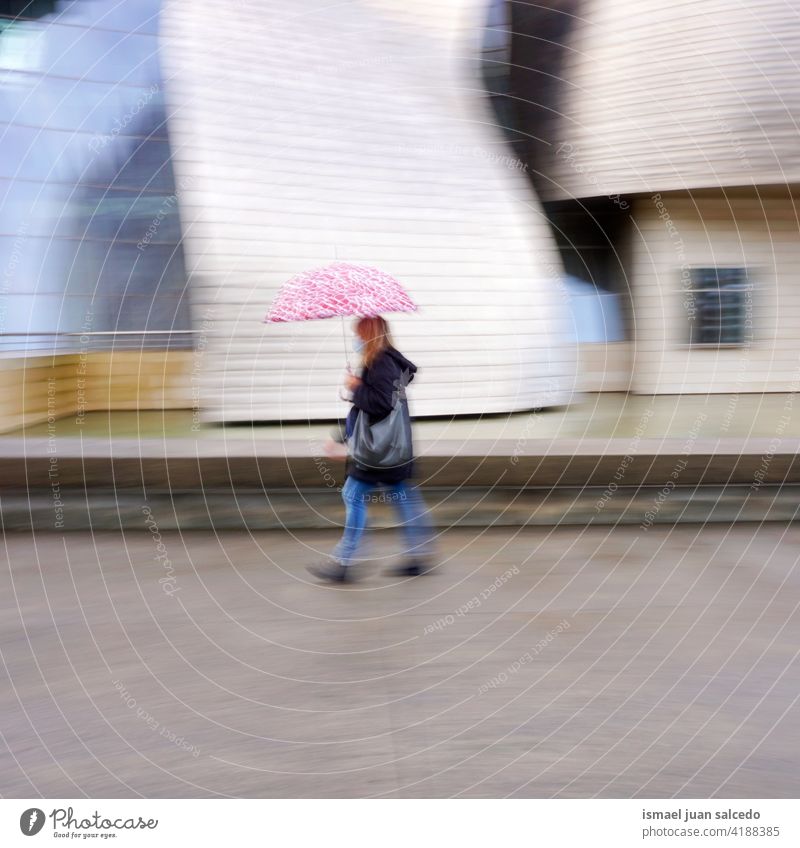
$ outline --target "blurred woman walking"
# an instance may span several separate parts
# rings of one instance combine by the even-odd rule
[[[417,370],[416,366],[394,347],[387,322],[381,316],[360,318],[356,323],[354,345],[361,358],[362,376],[347,375],[345,384],[352,396],[352,407],[347,417],[344,433],[338,434],[334,440],[348,442],[346,477],[342,492],[346,512],[344,534],[327,563],[310,567],[309,571],[322,580],[342,583],[353,578],[352,564],[361,543],[367,523],[367,506],[374,490],[379,486],[384,488],[400,519],[405,551],[403,561],[390,572],[396,576],[416,576],[427,572],[432,567],[433,545],[433,530],[428,511],[417,486],[412,483],[413,459],[410,436],[410,426],[406,422],[408,446],[404,445],[402,453],[411,457],[398,463],[384,462],[388,457],[379,457],[373,464],[359,461],[360,452],[354,444],[368,428],[387,420],[390,415],[408,415],[407,408],[394,411],[397,404],[405,405],[405,386],[412,380]],[[398,448],[396,443],[386,449],[388,454]]]

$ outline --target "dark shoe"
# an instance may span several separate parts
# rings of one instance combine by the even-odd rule
[[[432,565],[430,561],[421,559],[411,559],[403,563],[388,570],[386,574],[396,577],[403,577],[420,576],[430,572],[432,569]]]
[[[326,582],[337,583],[342,583],[349,582],[353,577],[348,567],[334,561],[321,564],[308,566],[307,570],[317,578]]]

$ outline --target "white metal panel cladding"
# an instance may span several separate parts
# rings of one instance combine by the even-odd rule
[[[784,0],[760,0],[756,3],[724,0],[585,0],[573,23],[561,73],[559,115],[545,131],[551,145],[544,171],[552,183],[542,191],[546,199],[705,187],[787,183],[800,181],[800,146],[797,142],[800,88],[800,10]]]
[[[194,375],[195,400],[208,421],[325,418],[341,415],[346,408],[337,396],[345,362],[340,321],[264,326],[260,322],[279,286],[294,273],[338,259],[375,265],[401,279],[422,309],[412,316],[390,316],[399,348],[421,367],[411,398],[416,415],[499,412],[568,403],[574,386],[576,357],[571,321],[558,280],[562,268],[547,225],[525,175],[494,125],[481,88],[477,61],[486,5],[476,0],[450,0],[426,18],[424,0],[351,2],[332,5],[318,0],[225,4],[173,0],[164,9],[162,33],[170,133],[197,327],[201,330]]]
[[[800,381],[800,321],[800,302],[796,282],[800,256],[797,212],[800,202],[796,189],[708,190],[660,195],[660,207],[648,196],[633,200],[637,227],[631,242],[631,275],[636,280],[635,295],[636,310],[633,379],[633,389],[639,393],[796,392]],[[744,304],[742,317],[748,327],[744,344],[734,348],[688,348],[687,308],[685,270],[706,267],[745,268],[753,287]],[[669,212],[669,225],[660,216],[664,208]]]

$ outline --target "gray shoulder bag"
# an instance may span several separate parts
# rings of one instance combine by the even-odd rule
[[[356,418],[353,431],[348,443],[351,458],[355,465],[365,470],[388,469],[405,464],[413,458],[411,427],[406,394],[406,388],[410,380],[410,373],[406,370],[395,382],[391,412],[383,419],[370,425],[368,414],[361,409]]]

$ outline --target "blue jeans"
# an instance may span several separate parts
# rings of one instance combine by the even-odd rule
[[[400,519],[405,545],[405,554],[410,559],[425,559],[433,553],[433,529],[425,503],[417,487],[407,480],[393,484],[383,484],[387,491],[386,499],[392,503]],[[342,496],[346,510],[344,533],[333,554],[334,558],[344,565],[350,565],[362,539],[367,522],[367,508],[371,493],[378,485],[348,477],[343,487]]]

